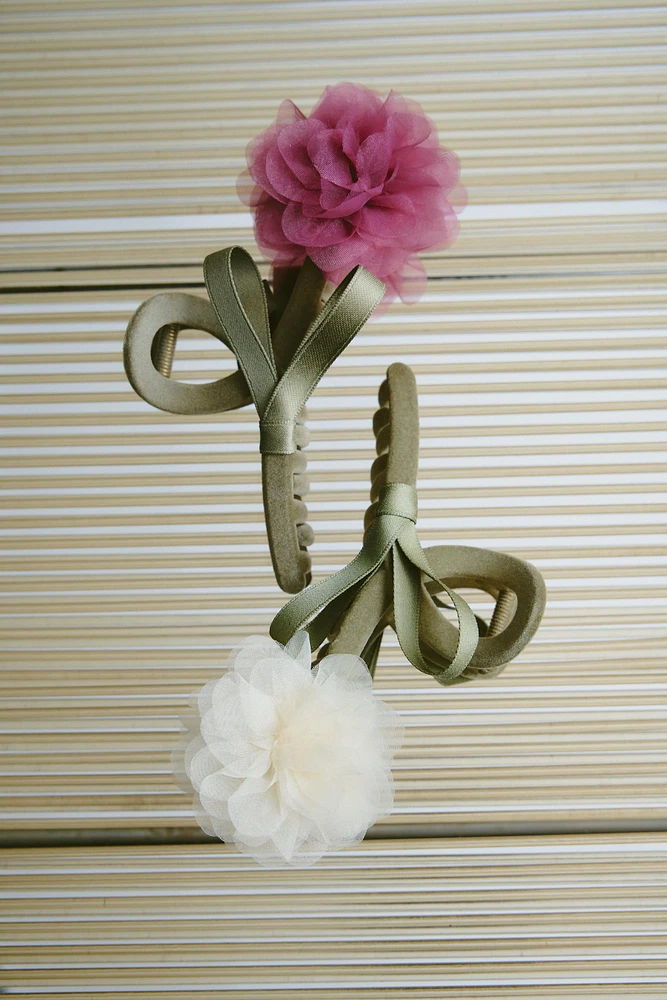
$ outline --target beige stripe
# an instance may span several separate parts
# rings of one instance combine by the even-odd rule
[[[8,954],[5,975],[10,994],[37,991],[48,996],[70,990],[91,996],[111,991],[118,996],[188,996],[272,997],[284,994],[320,998],[323,989],[355,998],[373,994],[391,1000],[406,992],[425,1000],[441,989],[455,989],[457,997],[521,996],[663,996],[665,983],[663,889],[667,845],[661,835],[369,842],[306,871],[262,872],[228,849],[213,846],[7,851],[1,889],[5,899],[3,943]]]

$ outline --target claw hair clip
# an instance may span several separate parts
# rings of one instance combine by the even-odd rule
[[[146,401],[167,412],[190,415],[220,413],[254,402],[259,418],[264,510],[273,567],[279,586],[288,593],[299,593],[310,581],[311,559],[306,549],[313,539],[302,497],[307,494],[306,465],[302,450],[309,441],[302,415],[305,403],[328,368],[354,337],[385,294],[385,285],[361,267],[353,268],[322,307],[323,274],[309,261],[300,269],[292,294],[281,314],[249,253],[236,246],[209,255],[204,262],[204,275],[210,301],[182,293],[161,293],[142,304],[129,322],[123,354],[127,376],[135,391]],[[204,386],[183,383],[169,377],[178,330],[186,327],[212,334],[234,352],[240,370]],[[275,320],[271,329],[270,306]]]
[[[362,657],[373,674],[383,634],[388,625],[396,631],[402,651],[412,664],[445,686],[496,674],[524,648],[537,631],[547,601],[543,577],[531,564],[507,554],[469,546],[434,546],[424,550],[418,540],[416,483],[419,447],[419,421],[416,385],[412,369],[398,362],[390,367],[379,393],[380,406],[373,421],[378,456],[371,469],[371,505],[366,512],[364,544],[358,556],[342,570],[293,598],[277,615],[270,628],[271,637],[284,643],[301,628],[308,632],[315,650],[329,637],[323,655],[347,653]],[[463,587],[485,591],[496,600],[489,624],[476,616],[457,591]],[[445,593],[458,620],[458,629],[442,613],[441,593]]]

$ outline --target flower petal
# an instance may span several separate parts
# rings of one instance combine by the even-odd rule
[[[308,154],[319,175],[323,178],[341,187],[350,187],[355,179],[352,174],[352,164],[343,149],[344,131],[337,129],[317,131],[308,141]]]
[[[340,219],[323,219],[309,218],[305,216],[301,204],[297,202],[290,202],[285,209],[282,220],[283,231],[288,240],[303,247],[329,247],[340,243],[348,239],[352,232],[352,228],[346,220]]]
[[[293,658],[306,673],[310,676],[311,670],[312,653],[309,634],[304,630],[300,630],[294,634],[285,647],[285,652],[289,657]]]
[[[277,785],[268,785],[262,778],[247,778],[230,797],[227,804],[230,818],[233,823],[238,836],[270,837],[278,829],[284,818],[281,808]]]
[[[361,143],[356,160],[356,164],[359,180],[367,189],[376,188],[385,181],[389,169],[393,145],[393,133],[388,129],[381,133],[375,133],[369,136]]]
[[[319,186],[319,175],[308,153],[308,141],[317,132],[325,128],[323,123],[311,118],[298,121],[279,132],[276,138],[277,147],[285,162],[299,182],[307,189],[317,190]]]
[[[332,654],[324,657],[314,669],[315,684],[319,686],[331,681],[332,678],[338,680],[348,688],[368,692],[372,692],[372,677],[365,662],[359,657],[353,654]]]
[[[239,788],[240,780],[224,775],[220,770],[204,778],[199,791],[199,796],[203,807],[210,816],[229,820],[228,801]]]
[[[280,858],[287,862],[291,862],[298,847],[303,841],[303,837],[301,834],[303,824],[299,816],[295,813],[291,812],[286,815],[283,821],[277,829],[272,833],[271,838],[272,843],[276,851]]]
[[[335,245],[318,246],[313,244],[307,245],[308,255],[318,267],[326,273],[341,271],[340,281],[355,265],[360,264],[368,253],[369,247],[367,242],[356,233],[354,233],[345,240]]]
[[[272,198],[267,197],[257,208],[255,215],[255,236],[258,244],[268,255],[276,257],[279,261],[287,263],[301,263],[305,257],[304,248],[294,245],[284,232],[282,222],[285,209],[284,205]]]
[[[349,124],[354,127],[357,134],[364,138],[373,130],[372,126],[383,117],[383,103],[378,94],[370,89],[360,85],[345,82],[332,86],[327,86],[322,96],[311,113],[311,118],[315,118],[325,123],[329,128],[346,128]]]
[[[187,774],[195,789],[199,791],[202,783],[207,776],[220,770],[220,761],[211,751],[202,738],[198,737],[190,743],[184,756],[184,764]]]
[[[319,217],[325,219],[343,218],[352,216],[361,209],[373,198],[382,193],[382,187],[380,186],[366,190],[346,190],[339,187],[335,190],[343,193],[343,197],[338,200],[334,190],[334,185],[329,185],[325,190],[324,185],[329,182],[323,182],[323,189],[320,201],[324,211],[320,211]],[[306,208],[304,214],[309,214]]]
[[[365,206],[359,214],[358,227],[359,231],[372,237],[374,241],[379,239],[390,245],[400,242],[408,241],[411,248],[415,239],[415,231],[418,227],[415,209],[412,201],[405,193],[395,195],[381,195]]]
[[[246,746],[242,753],[231,760],[222,768],[221,773],[227,776],[242,778],[251,777],[261,777],[267,773],[270,767],[271,757],[268,750],[252,746]]]
[[[268,151],[265,163],[266,175],[279,200],[287,202],[291,200],[303,201],[308,195],[312,195],[297,178],[288,166],[278,148],[274,147]]]
[[[273,698],[258,687],[257,683],[250,684],[241,676],[239,680],[240,690],[240,707],[246,724],[254,736],[263,737],[273,732],[277,722],[276,706]],[[255,671],[267,672],[271,670],[270,660],[254,668]]]

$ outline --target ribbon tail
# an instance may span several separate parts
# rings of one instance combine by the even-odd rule
[[[378,628],[375,635],[373,635],[362,652],[361,657],[368,667],[371,677],[374,677],[384,633],[384,628]]]
[[[416,530],[413,526],[403,531],[394,548],[394,573],[395,587],[394,610],[397,635],[402,649],[414,665],[436,677],[440,684],[453,684],[473,658],[479,640],[479,628],[474,614],[465,600],[436,576],[419,541]],[[424,658],[419,645],[419,609],[421,597],[421,572],[439,585],[448,595],[454,607],[458,619],[459,637],[454,657],[449,665],[436,673]]]
[[[419,612],[421,571],[408,554],[404,552],[400,544],[395,544],[392,552],[394,591],[394,620],[399,644],[408,661],[424,672],[432,674],[432,670],[422,655],[419,640]]]
[[[359,553],[348,565],[331,576],[309,587],[291,599],[274,618],[269,629],[272,638],[285,644],[293,634],[301,629],[308,631],[315,649],[317,640],[323,641],[336,619],[350,602],[363,583],[379,569],[404,526],[404,520],[399,517],[387,517],[374,522]]]
[[[304,625],[305,631],[310,635],[311,649],[314,650],[319,648],[333,629],[336,622],[343,614],[361,588],[373,573],[368,573],[329,602],[309,623]]]

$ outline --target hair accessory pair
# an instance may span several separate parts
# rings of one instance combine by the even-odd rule
[[[170,413],[219,414],[254,402],[259,418],[264,511],[274,572],[282,589],[295,595],[273,619],[269,636],[250,636],[233,654],[226,672],[193,696],[182,739],[172,758],[177,781],[191,796],[200,826],[268,865],[309,865],[325,852],[360,841],[370,826],[392,811],[392,759],[402,740],[401,718],[374,694],[372,682],[384,633],[391,626],[408,661],[445,686],[496,674],[525,647],[536,631],[545,606],[545,585],[535,568],[515,557],[467,546],[421,546],[417,529],[419,418],[415,378],[408,366],[393,363],[379,392],[379,408],[373,420],[377,457],[371,468],[371,503],[365,515],[362,550],[347,566],[329,578],[310,585],[312,532],[307,522],[304,405],[324,374],[390,290],[405,295],[420,267],[416,252],[452,241],[457,227],[451,203],[459,172],[456,158],[438,145],[434,127],[417,106],[393,93],[384,101],[367,89],[346,84],[327,89],[308,119],[287,101],[274,125],[248,148],[257,241],[274,256],[273,285],[263,281],[250,255],[238,246],[208,255],[203,269],[209,300],[179,293],[158,295],[143,304],[128,323],[124,362],[130,383],[144,400]],[[186,328],[210,333],[234,352],[239,370],[207,385],[186,385],[169,377],[178,330]],[[485,591],[497,601],[489,624],[479,618],[459,592],[462,587]],[[340,282],[322,305],[326,278]],[[457,626],[443,615],[443,608],[453,612]]]

